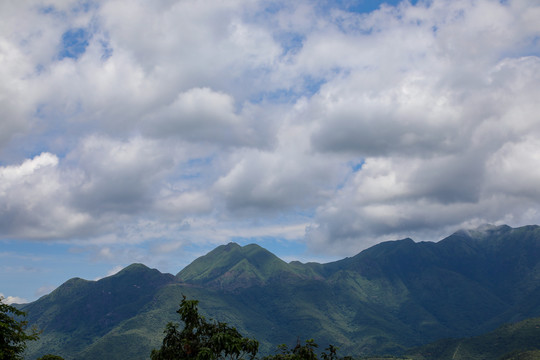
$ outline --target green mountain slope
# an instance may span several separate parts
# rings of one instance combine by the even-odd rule
[[[314,278],[318,276],[311,268],[303,266],[296,266],[288,264],[267,250],[255,244],[251,244],[243,247],[233,243],[218,247],[206,255],[197,259],[177,274],[177,279],[186,283],[201,285],[214,289],[231,290],[250,287],[256,285],[264,285],[271,281],[284,281],[300,279]]]
[[[148,303],[152,301],[155,294],[160,288],[175,281],[174,277],[169,274],[163,274],[156,270],[152,270],[141,264],[133,264],[116,274],[98,281],[88,281],[77,278],[69,280],[50,294],[24,307],[24,311],[28,313],[27,320],[41,330],[40,341],[29,343],[28,353],[34,357],[48,353],[61,354],[67,358],[76,358],[79,353],[106,335],[124,321],[137,315]]]
[[[48,352],[60,354],[67,359],[77,358],[146,359],[153,346],[159,345],[165,323],[179,319],[175,312],[183,295],[200,300],[200,310],[205,316],[234,325],[245,335],[260,340],[262,353],[269,353],[280,343],[292,344],[298,339],[315,338],[323,349],[329,343],[339,346],[342,354],[398,354],[413,346],[420,346],[442,338],[475,336],[492,330],[501,324],[540,316],[540,227],[532,226],[514,229],[503,226],[481,228],[471,231],[460,231],[437,243],[429,242],[416,243],[410,239],[381,243],[352,257],[326,264],[286,263],[258,245],[239,246],[233,243],[219,247],[190,264],[176,275],[163,274],[140,265],[132,265],[116,275],[94,282],[77,279],[70,280],[50,294],[22,308],[29,313],[28,320],[43,330],[42,339],[29,347],[29,359]]]
[[[475,337],[463,339],[445,339],[423,347],[409,351],[408,355],[418,360],[428,359],[451,360],[493,360],[498,359],[502,360],[519,359],[530,357],[538,354],[540,349],[540,318],[532,318],[517,323],[504,325],[489,333]],[[535,360],[539,357],[531,357]]]

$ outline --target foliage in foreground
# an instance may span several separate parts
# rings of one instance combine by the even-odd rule
[[[235,327],[229,327],[226,323],[218,322],[208,322],[204,317],[199,314],[197,306],[198,300],[187,300],[184,295],[178,311],[184,324],[183,331],[178,331],[178,324],[168,323],[165,330],[165,336],[162,346],[159,350],[152,350],[151,357],[152,360],[192,359],[201,360],[230,359],[232,360],[241,359],[248,355],[249,359],[254,358],[258,351],[259,343],[255,340],[242,337]]]
[[[184,295],[178,311],[184,324],[183,331],[178,331],[178,324],[168,323],[164,332],[166,334],[161,348],[152,350],[151,360],[165,360],[184,359],[207,360],[227,359],[234,360],[243,359],[246,355],[250,360],[254,359],[258,351],[259,343],[255,340],[242,337],[235,327],[229,327],[226,323],[218,322],[209,322],[198,313],[198,300],[187,300]],[[301,345],[298,339],[296,346],[291,348],[284,344],[279,346],[277,354],[266,356],[261,360],[318,360],[318,356],[315,350],[318,346],[312,338]],[[337,355],[337,347],[330,345],[321,355],[321,360],[341,360]],[[353,358],[347,357],[342,360],[349,360]]]
[[[14,307],[3,302],[3,297],[0,297],[0,359],[4,360],[19,359],[23,359],[22,355],[26,347],[26,342],[29,341],[37,340],[39,334],[36,329],[32,329],[27,334],[27,321],[23,320],[17,320],[17,317],[22,317],[27,316],[25,312],[21,311]]]
[[[278,346],[278,354],[263,357],[263,360],[315,360],[319,359],[315,350],[318,346],[313,339],[308,339],[303,346],[301,345],[299,340],[294,348],[290,348],[284,344]],[[329,346],[321,355],[321,360],[337,360],[341,359],[337,355],[338,348],[330,344]],[[353,360],[349,356],[342,359],[344,360]]]
[[[259,343],[255,340],[242,337],[236,329],[220,322],[208,322],[198,312],[198,300],[187,300],[184,295],[178,311],[184,324],[184,330],[178,331],[179,324],[168,323],[166,329],[162,347],[158,350],[152,350],[151,359],[156,360],[191,359],[198,360],[216,360],[220,359],[237,360],[247,358],[253,360],[257,354]],[[420,352],[413,352],[404,358],[392,357],[366,357],[361,359],[369,360],[396,359],[444,359],[449,358],[445,352],[449,352],[452,359],[493,359],[498,358],[502,360],[540,360],[540,350],[524,351],[516,350],[505,356],[496,355],[508,347],[499,348],[501,344],[507,342],[514,343],[514,349],[528,349],[535,348],[529,338],[537,338],[540,319],[529,319],[519,323],[504,326],[494,332],[475,338],[460,340],[446,351],[442,351],[445,340],[422,348]],[[295,347],[289,347],[285,344],[278,346],[276,354],[262,357],[261,360],[353,360],[350,356],[342,357],[337,356],[337,347],[330,345],[319,355],[317,351],[318,346],[312,338],[303,344],[298,339]],[[489,343],[495,352],[486,351],[484,343]],[[517,346],[514,342],[513,337],[520,341],[526,341]],[[466,342],[473,342],[474,346],[467,346]],[[481,352],[476,354],[473,350]]]
[[[27,320],[18,320],[17,318],[25,317],[26,313],[10,305],[3,303],[3,297],[0,297],[0,360],[15,360],[24,359],[23,354],[26,348],[28,341],[36,341],[39,337],[39,332],[34,328],[31,329],[29,333],[27,333]],[[63,358],[56,355],[48,354],[36,359],[39,360],[63,360]]]
[[[63,358],[57,355],[49,354],[48,354],[36,359],[39,360],[64,360]]]

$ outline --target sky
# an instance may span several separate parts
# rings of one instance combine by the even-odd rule
[[[184,0],[3,0],[0,5],[0,292],[10,302],[29,302],[41,297],[73,276],[96,281],[136,261],[174,275],[197,257],[227,242],[258,243],[285,260],[328,262],[355,254],[379,242],[410,237],[417,241],[437,241],[459,229],[476,227],[486,223],[516,226],[540,223],[540,4],[537,0],[429,0],[407,1],[329,0],[238,0],[216,1]]]

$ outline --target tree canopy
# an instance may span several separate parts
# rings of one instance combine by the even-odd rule
[[[162,346],[159,350],[152,350],[151,357],[152,360],[192,359],[197,360],[211,360],[224,359],[235,360],[247,358],[253,359],[258,351],[259,344],[256,340],[242,337],[236,328],[229,326],[225,323],[213,321],[208,321],[198,313],[198,300],[187,300],[184,295],[178,312],[185,327],[179,332],[179,324],[168,323],[164,332],[165,334]]]
[[[24,359],[22,355],[26,347],[26,341],[37,340],[39,334],[36,329],[31,329],[27,334],[27,321],[23,320],[26,313],[14,307],[3,302],[3,297],[0,297],[0,360]]]
[[[235,328],[221,322],[210,322],[198,313],[198,300],[187,300],[184,295],[178,311],[184,324],[183,330],[179,331],[179,324],[168,323],[164,332],[165,336],[162,346],[159,350],[153,349],[151,355],[151,360],[174,360],[179,359],[212,360],[224,359],[231,360],[237,360],[247,358],[253,360],[258,352],[259,343],[255,340],[243,337]],[[302,345],[298,339],[296,346],[291,348],[284,344],[279,346],[276,354],[263,357],[262,360],[318,360],[318,356],[315,350],[318,346],[312,338]],[[321,360],[350,360],[350,357],[341,358],[337,356],[337,347],[330,345],[321,355]]]
[[[291,348],[284,344],[278,346],[278,353],[263,357],[263,360],[319,360],[315,350],[319,345],[312,339],[306,340],[303,346],[298,339],[295,347]],[[352,358],[347,356],[348,357],[341,358],[337,356],[337,352],[338,348],[333,345],[329,345],[321,355],[321,360],[352,360]]]
[[[43,356],[35,360],[65,360],[60,356],[52,354],[47,354]]]

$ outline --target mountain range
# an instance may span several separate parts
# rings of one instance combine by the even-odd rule
[[[40,341],[28,344],[27,359],[33,359],[47,353],[59,354],[66,359],[147,359],[152,348],[160,346],[164,328],[168,321],[178,322],[176,311],[183,295],[200,301],[199,308],[206,317],[225,322],[236,327],[245,336],[261,341],[260,354],[271,354],[279,343],[294,344],[298,340],[315,339],[323,349],[329,344],[339,346],[341,355],[402,354],[409,348],[422,346],[441,339],[471,337],[492,331],[501,325],[540,316],[540,226],[514,228],[504,225],[483,227],[473,230],[461,230],[438,242],[415,242],[409,239],[380,243],[354,256],[326,264],[293,262],[287,263],[256,244],[243,246],[233,243],[221,246],[194,261],[175,275],[163,273],[140,264],[132,264],[115,275],[96,281],[89,281],[77,278],[69,280],[48,295],[21,307],[26,312],[28,322],[42,330]]]

